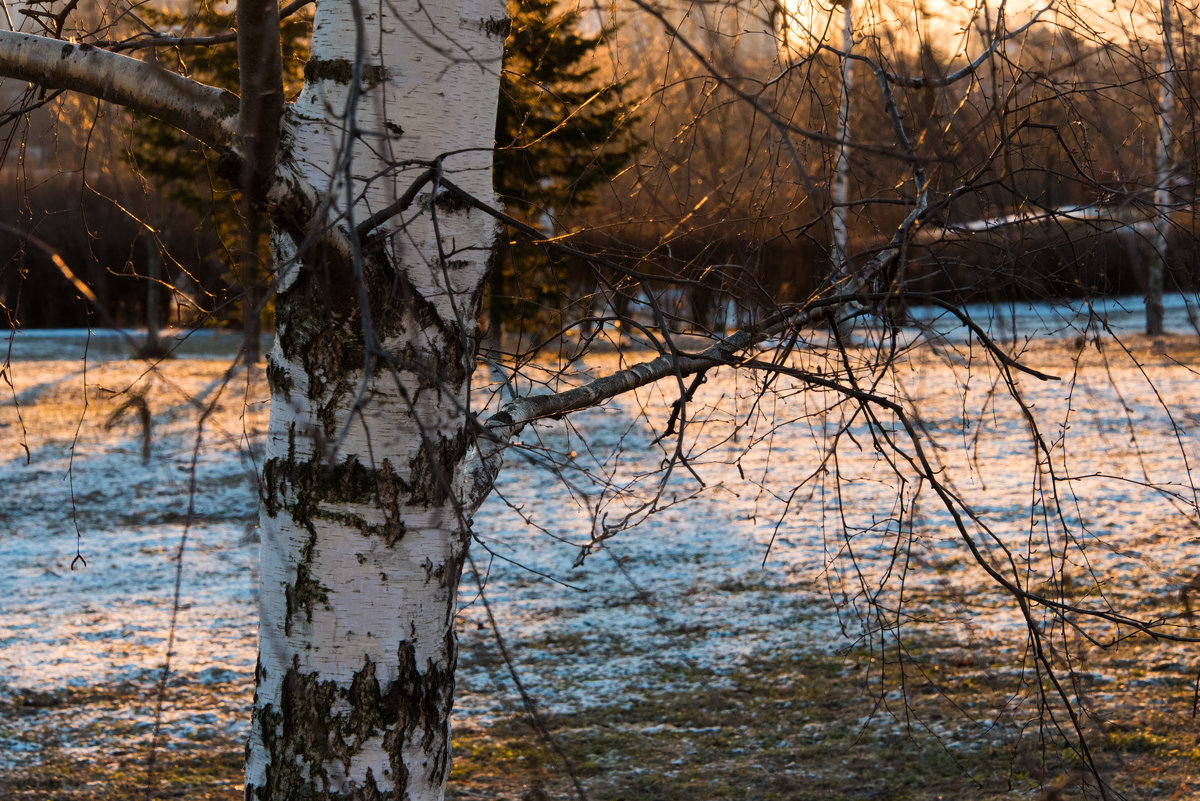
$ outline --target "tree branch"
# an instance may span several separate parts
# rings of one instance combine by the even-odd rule
[[[529,423],[539,419],[556,417],[597,405],[609,399],[668,377],[682,377],[692,375],[717,365],[738,364],[737,354],[789,328],[800,326],[830,312],[831,308],[844,303],[844,298],[835,298],[828,302],[809,303],[801,307],[792,307],[779,312],[757,327],[743,329],[718,341],[698,354],[665,354],[650,361],[631,366],[578,387],[561,392],[515,398],[490,417],[477,433],[476,445],[464,464],[460,482],[461,496],[464,508],[473,513],[488,495],[502,465],[504,452],[509,443]]]
[[[232,43],[238,41],[238,34],[235,30],[204,36],[174,36],[157,33],[144,34],[122,41],[106,40],[91,42],[97,46],[113,52],[123,52],[129,50],[165,47],[177,48],[190,47],[204,47]],[[279,10],[278,15],[281,20],[294,14],[304,7],[313,4],[316,0],[295,0]]]
[[[205,85],[147,63],[87,45],[80,45],[49,38],[0,30],[0,77],[15,78],[52,89],[64,89],[89,95],[165,121],[218,151],[228,151],[232,145],[238,101],[232,93]]]
[[[223,169],[233,181],[239,176],[244,155],[237,137],[239,99],[232,93],[196,82],[152,64],[91,46],[0,30],[0,77],[14,78],[56,90],[76,91],[165,121],[219,152],[226,160]],[[327,257],[349,259],[348,237],[327,219],[328,209],[308,182],[288,165],[276,165],[273,157],[264,170],[256,171],[261,182],[260,196],[273,220],[303,249],[319,245]]]

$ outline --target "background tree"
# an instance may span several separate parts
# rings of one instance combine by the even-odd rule
[[[167,269],[178,290],[171,302],[175,313],[184,320],[200,315],[205,296],[192,279],[205,279],[193,250],[200,241],[160,229],[153,235],[144,225],[147,217],[186,219],[188,212],[165,198],[149,204],[144,184],[130,174],[118,155],[123,145],[120,129],[128,123],[119,110],[97,108],[96,104],[57,94],[41,98],[31,92],[20,101],[34,110],[11,121],[4,131],[3,148],[11,156],[3,166],[3,177],[14,190],[5,197],[5,218],[12,227],[0,233],[0,295],[11,319],[27,327],[64,327],[90,324],[136,326],[146,323],[146,259],[165,248],[172,254]],[[104,310],[90,309],[42,247],[31,247],[21,233],[30,232],[61,254],[76,276],[87,284],[104,304]],[[75,120],[74,126],[61,125],[64,120]]]
[[[272,277],[269,232],[258,225],[253,232],[241,194],[215,163],[217,155],[171,125],[146,116],[133,126],[127,157],[136,170],[149,178],[156,191],[195,213],[205,230],[196,234],[218,246],[204,257],[219,267],[222,285],[208,288],[218,298],[214,318],[221,323],[239,322],[244,336],[244,357],[250,364],[258,360],[261,323],[270,319],[270,284]],[[215,87],[236,91],[239,77],[235,32],[235,10],[220,11],[220,3],[195,2],[189,10],[145,8],[144,19],[158,30],[182,32],[183,40],[172,47],[153,51],[160,65]],[[302,12],[284,18],[280,26],[284,88],[287,97],[294,97],[300,89],[312,18]],[[188,41],[210,42],[215,37],[226,39],[225,43],[205,46],[187,45]],[[205,170],[197,172],[195,164],[205,164]]]
[[[1155,166],[1154,203],[1157,209],[1154,219],[1154,234],[1151,254],[1148,260],[1146,285],[1146,333],[1155,336],[1163,334],[1163,295],[1165,274],[1167,269],[1167,237],[1170,226],[1170,210],[1173,200],[1170,184],[1174,179],[1174,144],[1173,113],[1177,91],[1175,84],[1174,4],[1167,0],[1161,3],[1160,22],[1162,37],[1161,85],[1158,95],[1158,107],[1156,117],[1158,124],[1158,137]]]
[[[634,144],[630,139],[631,105],[625,98],[626,83],[604,76],[601,51],[607,33],[602,28],[592,37],[580,32],[584,11],[548,0],[509,0],[510,26],[505,46],[496,134],[495,183],[506,213],[549,236],[562,234],[564,224],[581,217],[595,201],[598,187],[610,184],[632,155]],[[501,240],[489,281],[488,324],[497,336],[507,328],[517,331],[558,330],[565,324],[564,308],[592,292],[585,265],[577,259],[545,248],[515,231]]]

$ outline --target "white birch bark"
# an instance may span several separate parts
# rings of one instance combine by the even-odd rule
[[[1175,72],[1171,0],[1161,0],[1161,16],[1163,47],[1160,82],[1154,203],[1155,207],[1155,222],[1152,249],[1147,266],[1146,297],[1146,334],[1154,336],[1163,334],[1163,297],[1167,259],[1167,236],[1170,225],[1171,194],[1169,184],[1172,175],[1173,121],[1175,101]]]
[[[218,151],[229,149],[235,133],[239,99],[231,93],[201,84],[146,62],[86,45],[33,35],[0,30],[0,77],[14,78],[54,89],[65,89],[85,94],[141,112],[172,124]]]
[[[449,194],[435,198],[437,177],[444,174],[479,202],[492,203],[491,160],[501,49],[507,25],[501,0],[450,0],[432,6],[416,0],[365,8],[350,0],[319,3],[305,92],[287,117],[273,173],[260,159],[250,165],[279,232],[278,340],[270,362],[272,420],[263,478],[260,656],[253,729],[247,752],[248,799],[440,799],[449,767],[449,723],[455,660],[453,612],[470,517],[451,488],[464,486],[463,465],[472,436],[467,415],[468,380],[473,370],[477,315],[494,225],[482,211]],[[235,172],[255,150],[246,136],[270,131],[250,123],[235,97],[134,59],[46,37],[0,32],[0,75],[88,94],[171,122],[229,157]],[[413,203],[397,204],[417,173],[435,176]],[[394,204],[406,208],[403,216],[376,213]]]
[[[843,283],[849,272],[847,220],[849,193],[849,168],[847,152],[849,140],[851,135],[849,121],[853,61],[850,57],[853,47],[852,0],[845,0],[841,6],[843,10],[841,73],[841,83],[837,123],[837,146],[831,195],[832,205],[831,219],[832,239],[833,283],[837,285]]]
[[[433,197],[435,182],[426,186],[406,212],[379,226],[357,246],[350,232],[381,209],[395,203],[430,163],[475,196],[491,202],[491,156],[505,8],[498,0],[452,0],[431,5],[412,0],[367,7],[343,0],[318,3],[306,87],[290,113],[279,151],[328,201],[328,225],[342,230],[351,250],[279,238],[281,277],[277,302],[278,340],[267,365],[272,388],[271,423],[263,479],[260,652],[253,729],[248,749],[247,799],[357,798],[441,799],[449,767],[449,723],[456,649],[453,626],[456,590],[468,536],[464,513],[454,492],[471,437],[466,409],[468,381],[474,366],[475,324],[493,231],[492,222],[470,206]]]

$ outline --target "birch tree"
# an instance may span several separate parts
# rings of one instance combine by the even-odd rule
[[[1160,18],[1162,32],[1161,83],[1158,94],[1157,124],[1158,132],[1155,165],[1154,206],[1154,233],[1147,267],[1146,290],[1146,334],[1156,336],[1163,334],[1163,291],[1168,262],[1167,239],[1170,226],[1171,190],[1169,184],[1173,176],[1172,156],[1174,148],[1173,111],[1176,100],[1174,21],[1171,0],[1162,0]]]
[[[476,323],[494,224],[462,197],[491,203],[491,159],[501,48],[507,26],[503,2],[402,3],[371,8],[342,1],[318,3],[304,90],[286,109],[281,81],[278,9],[271,1],[238,3],[239,95],[214,89],[105,48],[14,32],[0,33],[0,73],[46,87],[80,92],[172,123],[223,156],[228,172],[275,225],[278,338],[268,364],[273,393],[270,440],[263,471],[260,659],[247,772],[247,798],[440,798],[449,766],[449,723],[455,654],[453,611],[472,507],[484,496],[481,469],[466,462],[474,435],[465,397],[474,362]],[[124,42],[126,48],[169,42],[170,36]]]
[[[841,82],[840,86],[836,136],[840,139],[836,149],[832,182],[832,196],[831,225],[832,231],[831,254],[833,262],[833,280],[838,283],[850,270],[847,236],[847,216],[849,209],[849,173],[848,150],[852,134],[850,127],[850,106],[853,89],[852,83],[854,62],[851,57],[854,44],[853,9],[852,0],[844,0],[841,4],[842,9]]]

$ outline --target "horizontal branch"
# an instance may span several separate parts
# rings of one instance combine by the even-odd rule
[[[0,77],[15,78],[56,90],[76,91],[162,120],[217,151],[223,156],[222,170],[235,183],[240,175],[244,154],[239,151],[236,139],[239,105],[236,94],[208,86],[146,62],[84,44],[77,44],[50,38],[0,31]],[[350,259],[347,236],[327,219],[328,208],[308,182],[289,164],[276,164],[262,198],[273,221],[295,241],[302,252],[310,246],[319,246],[327,258]]]
[[[596,379],[584,385],[560,392],[519,397],[506,404],[488,419],[477,433],[476,444],[464,464],[460,484],[462,504],[472,514],[489,494],[502,466],[504,450],[526,425],[540,419],[554,418],[599,405],[618,396],[670,377],[682,378],[698,374],[716,366],[757,366],[754,362],[739,355],[786,331],[813,325],[836,316],[848,301],[871,297],[884,299],[887,295],[863,295],[860,290],[868,278],[897,256],[893,246],[876,255],[866,269],[846,280],[850,293],[834,295],[782,309],[757,326],[743,329],[718,341],[701,352],[690,354],[675,351]],[[1020,371],[1044,381],[1059,380],[1054,376],[1028,367],[1004,353],[969,316],[949,304],[943,304],[974,334],[1003,369]]]
[[[0,77],[14,78],[55,90],[61,89],[82,93],[163,120],[219,151],[227,151],[232,143],[238,110],[238,99],[232,93],[202,84],[151,64],[84,44],[76,44],[56,39],[0,30]]]
[[[608,400],[665,378],[690,376],[718,365],[738,365],[737,355],[790,328],[802,326],[830,313],[843,301],[839,300],[789,308],[774,315],[758,327],[741,330],[718,341],[703,351],[693,354],[678,353],[664,354],[652,360],[629,367],[566,391],[515,398],[490,417],[478,433],[475,447],[463,467],[461,493],[464,508],[473,512],[489,493],[502,465],[504,450],[528,423],[541,419],[552,418],[599,405]]]

